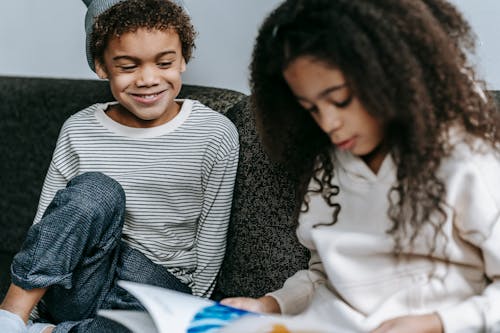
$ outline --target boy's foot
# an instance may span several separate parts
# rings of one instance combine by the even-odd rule
[[[11,312],[4,310],[0,309],[0,327],[2,330],[2,332],[15,333],[28,333],[27,327],[22,319],[17,315]]]

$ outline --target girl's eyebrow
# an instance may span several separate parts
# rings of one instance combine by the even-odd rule
[[[320,99],[325,96],[329,94],[334,91],[341,89],[347,86],[347,84],[345,81],[344,83],[337,85],[332,86],[320,92],[316,97],[316,99]],[[296,95],[296,97],[298,100],[305,101],[307,102],[308,100],[306,98]]]

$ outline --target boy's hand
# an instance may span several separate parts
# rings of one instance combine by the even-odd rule
[[[384,322],[378,327],[370,333],[402,333],[400,332],[409,333],[443,333],[443,329],[441,320],[437,314],[429,314],[425,315],[415,315],[398,317]]]
[[[257,299],[253,298],[243,297],[236,297],[223,299],[220,303],[224,305],[249,311],[259,313],[281,313],[279,305],[273,297],[269,296],[264,296]]]

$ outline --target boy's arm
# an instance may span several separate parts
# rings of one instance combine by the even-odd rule
[[[74,176],[76,176],[78,169],[78,157],[71,148],[68,126],[69,120],[67,120],[63,125],[60,131],[48,170],[45,178],[40,197],[37,212],[33,223],[38,223],[41,219],[46,209],[54,197],[57,191],[66,187],[68,181]]]
[[[53,199],[57,191],[66,187],[67,181],[60,171],[56,166],[53,159],[51,162],[45,178],[40,197],[38,207],[34,221],[34,223],[38,223],[41,219],[46,209],[50,203]]]
[[[233,144],[222,157],[218,158],[216,162],[211,169],[204,187],[204,194],[203,205],[197,228],[196,243],[197,266],[194,276],[194,284],[192,288],[193,294],[198,296],[209,297],[211,294],[215,285],[215,280],[221,265],[225,252],[227,230],[230,218],[232,199],[238,161],[239,147],[236,139]]]

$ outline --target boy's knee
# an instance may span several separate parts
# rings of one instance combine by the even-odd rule
[[[119,183],[110,177],[98,172],[89,172],[76,176],[67,183],[67,187],[57,192],[53,200],[47,208],[40,222],[35,225],[38,229],[54,223],[59,226],[63,219],[65,228],[69,230],[74,227],[98,235],[107,230],[115,230],[122,227],[124,221],[125,207],[125,192]]]
[[[78,188],[84,192],[90,194],[97,196],[104,196],[114,198],[121,201],[125,201],[125,194],[123,189],[117,181],[110,177],[100,172],[86,172],[73,178],[68,182],[67,187]]]
[[[74,177],[68,182],[68,186],[77,186],[81,184],[100,186],[101,185],[105,186],[117,184],[119,185],[114,179],[100,172],[85,172],[81,174]]]
[[[86,207],[91,207],[89,209],[117,211],[115,210],[125,208],[125,193],[121,185],[114,179],[100,172],[86,172],[71,179],[67,185],[67,190],[80,196],[86,201]]]

